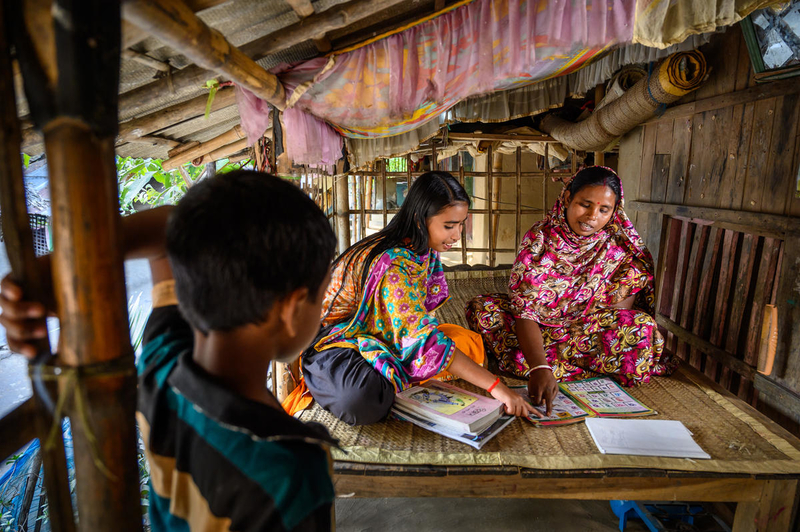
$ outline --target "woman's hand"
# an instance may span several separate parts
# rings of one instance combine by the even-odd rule
[[[0,283],[0,309],[2,313],[0,317],[0,324],[6,329],[8,345],[11,350],[32,359],[36,357],[36,349],[31,341],[43,338],[47,336],[46,315],[46,310],[43,304],[24,300],[22,289],[7,276]]]
[[[491,393],[494,398],[504,403],[505,407],[506,413],[518,416],[526,416],[532,414],[538,417],[542,417],[540,413],[535,409],[520,395],[511,390],[501,382],[495,386]]]
[[[542,368],[531,372],[529,376],[528,385],[528,392],[530,398],[534,405],[539,405],[544,401],[546,405],[546,414],[550,415],[552,408],[552,404],[558,391],[558,384],[552,372],[546,368]]]

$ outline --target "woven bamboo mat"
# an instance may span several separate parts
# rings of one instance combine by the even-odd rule
[[[436,310],[436,316],[440,323],[449,323],[468,328],[465,316],[465,309],[468,302],[474,297],[478,295],[494,293],[507,293],[510,270],[485,270],[445,272],[450,296],[446,303]]]
[[[649,384],[628,390],[635,398],[659,413],[649,419],[678,419],[692,432],[697,443],[712,456],[712,460],[701,460],[613,455],[602,455],[596,448],[584,423],[559,427],[540,428],[520,419],[516,420],[479,451],[461,443],[440,436],[406,422],[390,419],[370,426],[350,427],[316,405],[299,415],[301,420],[323,423],[340,443],[341,448],[333,451],[335,460],[385,464],[470,465],[509,465],[541,469],[655,468],[673,470],[774,474],[800,473],[800,452],[788,442],[716,392],[694,381],[680,370],[670,378],[654,378]],[[463,381],[457,381],[456,385],[475,391],[474,387]]]

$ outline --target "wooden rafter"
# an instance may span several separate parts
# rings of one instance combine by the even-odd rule
[[[124,49],[122,52],[122,57],[139,63],[159,71],[165,72],[169,72],[170,66],[168,63],[157,60],[145,54],[128,49]]]
[[[168,171],[176,168],[185,163],[200,158],[209,153],[217,149],[237,141],[246,137],[242,127],[237,125],[227,132],[212,139],[176,154],[161,164],[163,168]]]
[[[300,18],[303,19],[311,15],[315,12],[314,8],[309,0],[285,0],[287,4],[291,7]]]
[[[156,38],[192,59],[197,65],[229,78],[279,109],[283,109],[285,105],[285,93],[282,85],[276,76],[268,72],[236,47],[229,43],[221,33],[205,24],[192,10],[179,0],[129,0],[123,4],[123,15],[125,19],[152,33]]]
[[[193,118],[199,117],[204,114],[208,99],[206,94],[197,97],[126,122],[120,124],[118,136],[118,142],[131,142],[138,138]],[[234,88],[223,88],[217,91],[211,106],[211,112],[232,106],[236,103]]]
[[[320,13],[316,13],[297,23],[257,39],[239,47],[242,52],[255,61],[332,31],[344,28],[357,22],[374,16],[382,11],[403,3],[406,0],[355,0],[346,4],[339,5]],[[153,107],[158,99],[184,94],[202,85],[209,79],[219,77],[220,72],[197,65],[192,65],[172,74],[172,84],[166,79],[161,79],[127,92],[120,95],[120,108],[123,114],[129,115],[142,113]]]

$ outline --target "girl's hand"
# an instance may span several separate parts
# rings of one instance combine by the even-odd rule
[[[24,300],[22,289],[7,276],[0,283],[0,309],[2,313],[0,317],[0,324],[6,329],[8,345],[11,350],[32,359],[36,357],[36,350],[31,341],[46,337],[47,329],[45,320],[46,310],[43,304]]]
[[[552,372],[546,368],[530,372],[528,384],[528,390],[529,396],[533,404],[539,405],[544,401],[546,405],[546,414],[550,415],[552,408],[552,404],[558,391],[558,384]]]
[[[520,395],[512,391],[504,384],[501,382],[492,390],[491,394],[494,398],[504,403],[505,407],[506,413],[518,416],[526,417],[529,413],[539,417],[543,416],[537,411]]]

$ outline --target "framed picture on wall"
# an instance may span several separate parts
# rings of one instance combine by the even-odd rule
[[[800,0],[795,0],[759,10],[742,20],[741,25],[757,82],[765,82],[800,75]]]

